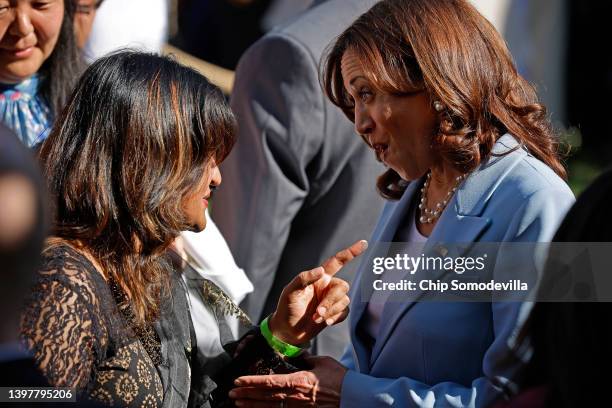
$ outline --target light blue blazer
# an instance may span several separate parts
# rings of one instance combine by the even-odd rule
[[[349,317],[351,342],[341,361],[349,370],[344,378],[341,395],[341,407],[486,407],[510,388],[520,364],[508,361],[509,340],[516,328],[520,302],[483,303],[465,302],[387,302],[382,313],[378,337],[371,347],[363,340],[362,333],[368,298],[362,295],[358,282],[364,282],[372,272],[371,260],[366,257],[361,265],[351,292],[351,311]],[[564,181],[547,166],[526,152],[511,135],[506,134],[499,139],[492,152],[496,154],[512,151],[506,155],[490,158],[465,180],[442,215],[428,240],[426,247],[438,242],[543,242],[550,241],[566,212],[574,201],[574,196]],[[410,206],[415,197],[418,183],[411,183],[399,201],[386,203],[370,242],[392,242],[398,229],[407,221]]]

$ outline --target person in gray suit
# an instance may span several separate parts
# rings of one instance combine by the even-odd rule
[[[383,170],[370,150],[355,133],[352,123],[323,95],[318,76],[320,59],[327,45],[360,15],[377,1],[371,0],[331,0],[315,3],[313,7],[292,22],[267,34],[246,52],[238,65],[231,103],[239,124],[238,143],[221,168],[225,182],[219,189],[212,210],[213,218],[226,239],[240,267],[244,269],[254,284],[256,290],[241,304],[254,321],[259,321],[273,311],[281,290],[298,272],[321,262],[328,253],[334,253],[359,238],[368,238],[384,203],[369,181]],[[348,341],[348,331],[345,324],[329,328],[318,337],[313,347],[315,353],[339,357]],[[341,278],[351,282],[356,263],[343,268]]]

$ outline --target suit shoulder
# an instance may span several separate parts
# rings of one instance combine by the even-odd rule
[[[540,160],[530,154],[526,154],[512,169],[500,187],[513,189],[522,196],[529,196],[535,193],[544,191],[551,192],[573,198],[573,194],[567,183],[548,166]]]
[[[290,22],[273,30],[264,37],[282,36],[288,40],[297,42],[310,51],[314,55],[317,60],[322,56],[325,49],[337,36],[362,14],[375,4],[377,0],[330,0],[308,10]]]

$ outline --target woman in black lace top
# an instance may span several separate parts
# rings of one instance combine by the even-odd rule
[[[88,68],[39,154],[54,201],[54,234],[43,251],[44,262],[31,300],[22,319],[22,338],[51,385],[76,388],[80,397],[86,396],[109,405],[135,407],[168,407],[217,405],[223,401],[234,377],[269,363],[269,370],[284,364],[254,329],[251,343],[238,347],[243,352],[224,356],[223,369],[209,378],[195,368],[194,344],[184,286],[178,276],[168,249],[181,230],[201,231],[206,225],[205,211],[213,189],[222,181],[217,165],[227,156],[234,142],[235,120],[220,91],[199,74],[167,58],[125,50],[97,61]],[[268,320],[273,335],[287,343],[300,344],[308,341],[327,325],[345,319],[348,303],[346,283],[332,276],[343,264],[361,252],[365,246],[358,242],[320,267],[302,273],[284,289],[276,312]],[[211,398],[211,391],[216,388],[225,394]]]

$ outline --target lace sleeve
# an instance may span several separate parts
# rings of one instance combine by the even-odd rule
[[[48,269],[41,271],[33,291],[33,295],[23,314],[21,332],[22,339],[44,375],[52,386],[76,388],[79,394],[87,392],[92,378],[96,361],[107,338],[94,316],[98,303],[90,282],[86,279],[87,273],[76,264],[68,262],[64,258],[52,260],[60,264],[54,266],[47,263]]]
[[[233,407],[234,403],[228,396],[229,391],[235,387],[233,383],[236,378],[246,375],[286,374],[309,368],[302,358],[284,359],[269,347],[258,327],[254,327],[238,341],[224,345],[225,349],[232,359],[218,374],[213,377],[217,387],[213,392],[213,407],[220,408]]]

